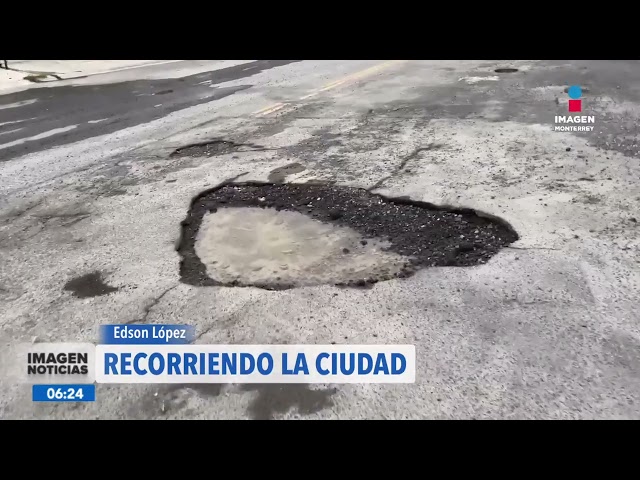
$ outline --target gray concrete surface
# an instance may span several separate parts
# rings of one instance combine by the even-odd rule
[[[60,91],[75,108],[37,109],[47,101],[55,102],[57,87],[28,90],[24,97],[0,98],[0,216],[0,364],[0,418],[439,418],[573,418],[640,418],[639,240],[640,168],[639,163],[640,61],[407,61],[303,61],[264,68],[244,78],[209,75],[214,90],[227,93],[206,99],[198,88],[180,91],[181,99],[159,115],[149,103],[139,114],[127,100],[129,85],[113,83],[114,102],[107,93],[102,102],[112,121],[125,117],[122,128],[90,129],[88,110],[96,101],[81,91]],[[329,180],[439,204],[473,207],[506,219],[522,238],[481,266],[424,269],[409,278],[378,283],[369,291],[315,286],[277,292],[249,288],[193,287],[180,283],[175,243],[191,197],[223,180],[245,173],[241,180],[264,180],[293,162],[306,167],[283,181]],[[414,343],[417,349],[418,369],[416,385],[236,386],[99,386],[96,404],[32,404],[28,387],[9,380],[15,361],[10,347],[20,342],[95,341],[100,323],[133,322],[195,324],[203,343]],[[594,133],[552,132],[554,115],[567,115],[565,87],[574,83],[586,88],[582,108],[597,117]],[[263,146],[210,157],[169,157],[176,148],[214,138]],[[114,292],[80,299],[63,288],[71,279],[97,271]],[[83,135],[62,140],[63,132],[30,141],[24,153],[1,145],[73,125],[83,125]],[[495,74],[498,67],[518,67],[517,73]],[[149,89],[151,80],[143,80],[138,86]]]

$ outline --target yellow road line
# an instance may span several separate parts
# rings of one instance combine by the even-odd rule
[[[326,85],[320,89],[316,90],[319,91],[329,89],[344,83],[350,79],[352,77],[350,76],[342,79],[338,80]]]
[[[258,116],[264,116],[273,113],[286,107],[289,104],[283,103],[275,105],[273,107],[269,109],[258,114]]]
[[[338,82],[335,82],[327,86],[322,88],[317,91],[318,93],[330,90],[346,83],[350,80],[346,79]]]
[[[347,76],[343,78],[328,84],[321,88],[312,92],[308,95],[302,99],[315,95],[321,92],[324,92],[345,84],[352,81],[356,81],[367,77],[376,72],[381,71],[393,65],[402,62],[400,61],[390,61],[374,66]]]
[[[321,91],[325,91],[329,89],[334,88],[347,82],[361,79],[396,64],[400,61],[389,61],[366,69],[355,73],[327,85],[323,87]]]
[[[304,96],[299,98],[299,100],[305,100],[312,97],[350,82],[361,80],[375,73],[383,70],[393,65],[398,64],[405,61],[394,60],[385,62],[347,76],[332,82],[319,89],[314,90]],[[265,116],[280,110],[290,105],[286,103],[278,103],[264,108],[254,113],[257,116]]]
[[[276,103],[278,104],[273,104],[262,109],[253,113],[253,115],[259,115],[264,114],[270,111],[275,108],[284,106],[284,104],[282,103]]]

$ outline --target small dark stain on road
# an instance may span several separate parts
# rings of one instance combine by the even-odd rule
[[[154,95],[163,95],[171,93],[173,93],[173,90],[169,89],[167,90],[163,90],[155,93]]]
[[[103,196],[108,197],[112,197],[121,195],[125,195],[127,194],[127,190],[126,189],[118,188],[115,188],[111,189],[107,189],[103,194]]]
[[[276,414],[285,414],[295,408],[300,415],[310,415],[333,406],[332,396],[338,391],[334,388],[311,390],[308,385],[298,384],[250,384],[242,386],[242,391],[249,392],[257,392],[257,396],[250,405],[247,412],[253,420],[273,420]]]
[[[514,68],[500,68],[493,70],[497,73],[514,73],[519,71],[518,69]]]
[[[300,173],[306,170],[304,166],[299,163],[293,163],[280,167],[279,167],[271,171],[268,178],[268,181],[274,183],[283,183],[287,176],[294,174]]]
[[[73,278],[65,284],[64,290],[72,292],[73,295],[79,298],[90,298],[109,294],[119,290],[106,284],[105,284],[100,273],[96,271],[88,274]]]
[[[601,198],[597,196],[593,195],[585,195],[582,200],[583,203],[590,204],[596,204],[601,202]]]
[[[310,415],[333,406],[332,396],[338,391],[334,388],[327,388],[315,390],[310,389],[308,385],[286,384],[246,384],[239,387],[241,392],[257,392],[256,397],[249,406],[247,412],[251,419],[258,420],[272,420],[277,414],[285,414],[294,409],[301,415]],[[202,397],[212,399],[220,396],[225,384],[177,384],[173,385],[158,385],[147,393],[140,402],[130,408],[129,417],[143,419],[156,418],[172,414],[186,407],[189,397],[194,393]]]

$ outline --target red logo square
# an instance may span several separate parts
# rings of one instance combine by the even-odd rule
[[[568,111],[571,112],[581,112],[581,100],[577,99],[579,100],[569,100],[568,103]]]

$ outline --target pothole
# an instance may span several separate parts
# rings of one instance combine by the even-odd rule
[[[50,73],[34,73],[28,75],[24,77],[24,79],[33,83],[41,83],[50,81],[63,80],[60,76]]]
[[[499,69],[495,69],[494,72],[499,73],[514,73],[519,71],[518,69],[514,68],[497,68]]]
[[[181,147],[172,152],[170,156],[191,157],[218,156],[240,151],[262,151],[266,148],[257,145],[240,143],[226,140],[213,140],[200,143],[197,143]]]
[[[418,268],[445,266],[471,266],[485,263],[502,248],[518,240],[518,235],[505,221],[467,209],[450,209],[407,199],[386,198],[363,189],[327,185],[283,184],[249,182],[223,185],[203,193],[194,199],[187,217],[182,223],[182,237],[177,249],[182,258],[180,268],[181,279],[184,283],[201,286],[251,286],[273,290],[324,284],[362,287],[381,281],[408,276]]]

